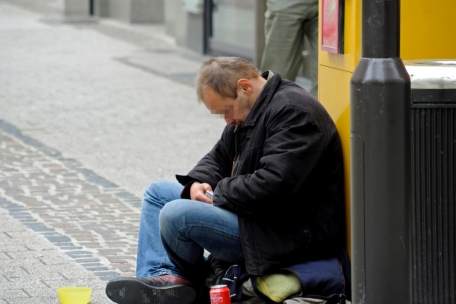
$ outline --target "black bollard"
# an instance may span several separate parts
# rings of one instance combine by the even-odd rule
[[[352,302],[356,304],[363,303],[371,304],[397,303],[406,304],[411,303],[411,277],[410,222],[411,189],[410,152],[411,129],[410,120],[410,78],[400,57],[400,5],[399,0],[362,0],[362,57],[351,79],[351,166],[352,254]]]

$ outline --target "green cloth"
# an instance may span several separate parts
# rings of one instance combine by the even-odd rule
[[[293,295],[297,295],[301,293],[301,288],[300,283],[297,277],[290,273],[288,274],[272,274],[263,276],[257,278],[256,284],[258,291],[259,291],[273,301],[277,303],[281,303],[288,297]]]

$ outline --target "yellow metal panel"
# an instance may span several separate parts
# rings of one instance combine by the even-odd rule
[[[403,60],[418,59],[442,59],[447,58],[449,59],[456,58],[456,23],[455,19],[456,15],[456,0],[438,0],[434,1],[424,0],[401,0],[401,47],[401,57]]]
[[[319,50],[319,89],[318,96],[320,101],[328,111],[335,122],[341,137],[344,156],[347,212],[347,231],[350,231],[350,115],[349,111],[350,97],[350,80],[361,56],[361,27],[362,23],[361,8],[362,0],[345,0],[345,7],[344,54],[333,54]],[[401,0],[401,6],[400,43],[401,59],[405,60],[416,59],[431,59],[456,58],[456,0],[439,0],[435,1],[421,0]],[[321,22],[319,28],[319,37],[321,42]],[[346,247],[350,249],[350,239]]]
[[[349,111],[350,91],[350,80],[353,73],[319,65],[319,78],[325,81],[319,83],[320,98],[321,102],[328,111],[335,123],[339,132],[341,138],[344,160],[345,186],[346,215],[347,219],[347,234],[348,238],[347,247],[349,251],[351,247],[350,234],[350,150],[350,115]]]
[[[456,23],[455,19],[456,13],[456,0],[440,0],[436,1],[420,0],[401,0],[400,46],[401,52],[400,56],[404,60],[417,59],[452,58],[456,58]],[[346,71],[354,72],[360,58],[361,58],[362,26],[362,17],[361,10],[362,0],[345,0],[344,33],[344,54],[334,54],[324,51],[319,50],[319,64],[322,65]],[[321,21],[319,27],[319,41],[321,41]],[[320,8],[320,21],[322,11]]]
[[[420,0],[401,0],[401,56],[402,60],[417,59],[450,58],[456,58],[456,22],[454,18],[456,14],[456,0],[440,0],[436,1]],[[350,98],[349,93],[351,76],[355,69],[361,56],[361,6],[362,0],[345,0],[345,54],[333,54],[319,50],[319,99],[326,107],[333,117],[338,119],[341,114],[348,108]],[[349,119],[346,121],[337,125],[344,131],[349,129]],[[318,29],[321,42],[321,22]]]

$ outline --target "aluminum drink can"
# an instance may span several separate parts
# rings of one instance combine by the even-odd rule
[[[210,292],[210,298],[211,304],[231,304],[230,293],[229,288],[225,285],[216,285],[211,287]]]

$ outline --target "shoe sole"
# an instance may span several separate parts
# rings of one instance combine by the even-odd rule
[[[196,299],[196,291],[190,286],[182,284],[183,285],[176,285],[160,287],[151,286],[135,278],[124,278],[117,280],[111,280],[106,287],[106,293],[109,298],[116,303],[121,304],[190,304]]]

